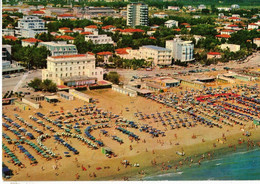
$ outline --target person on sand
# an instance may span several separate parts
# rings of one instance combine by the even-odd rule
[[[77,181],[78,178],[79,180],[79,174],[77,172],[75,176]]]
[[[118,166],[117,171],[120,171],[120,168]]]
[[[93,177],[96,177],[96,175],[94,171],[93,173]]]
[[[87,170],[82,164],[82,170],[85,171]]]

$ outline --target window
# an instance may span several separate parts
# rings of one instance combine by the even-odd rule
[[[67,78],[67,74],[66,72],[66,76]]]
[[[58,74],[56,74],[56,77],[58,77]]]
[[[95,75],[97,75],[97,72],[95,72]]]
[[[62,77],[62,74],[60,74],[60,77]]]
[[[92,75],[94,75],[94,72],[92,72]]]
[[[85,75],[85,72],[83,70],[83,75]]]
[[[83,66],[83,69],[85,69],[85,66]]]
[[[70,70],[72,70],[72,67],[70,67]]]
[[[57,71],[58,71],[57,67],[56,70]]]
[[[79,62],[76,63],[79,64]]]
[[[80,77],[80,72],[78,74]]]
[[[80,66],[78,67],[79,69],[80,71]]]
[[[68,68],[66,66],[66,72]]]
[[[60,68],[60,71],[62,71],[62,68]]]

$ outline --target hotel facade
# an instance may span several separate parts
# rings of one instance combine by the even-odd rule
[[[65,85],[69,87],[87,85],[94,84],[98,81],[103,80],[103,69],[98,67],[95,67],[95,56],[88,54],[79,54],[75,55],[52,56],[47,58],[47,69],[42,70],[42,80],[49,79],[53,81],[58,85]]]

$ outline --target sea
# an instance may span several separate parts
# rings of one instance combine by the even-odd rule
[[[166,180],[170,181],[177,180],[260,180],[260,148],[249,150],[250,151],[241,150],[238,152],[226,154],[211,160],[207,160],[202,162],[200,166],[198,164],[194,164],[187,168],[179,169],[175,172],[150,176],[143,178],[143,180],[148,181],[153,181]]]

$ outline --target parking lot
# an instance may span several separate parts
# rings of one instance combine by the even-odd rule
[[[6,92],[9,91],[14,90],[16,86],[18,87],[17,91],[24,91],[24,92],[28,91],[27,88],[21,88],[23,87],[32,80],[37,77],[41,79],[41,70],[36,70],[32,71],[29,71],[29,72],[26,78],[22,76],[26,75],[26,73],[19,73],[8,75],[11,77],[9,78],[4,78],[4,75],[2,78],[2,92]],[[17,86],[18,85],[20,86]]]

